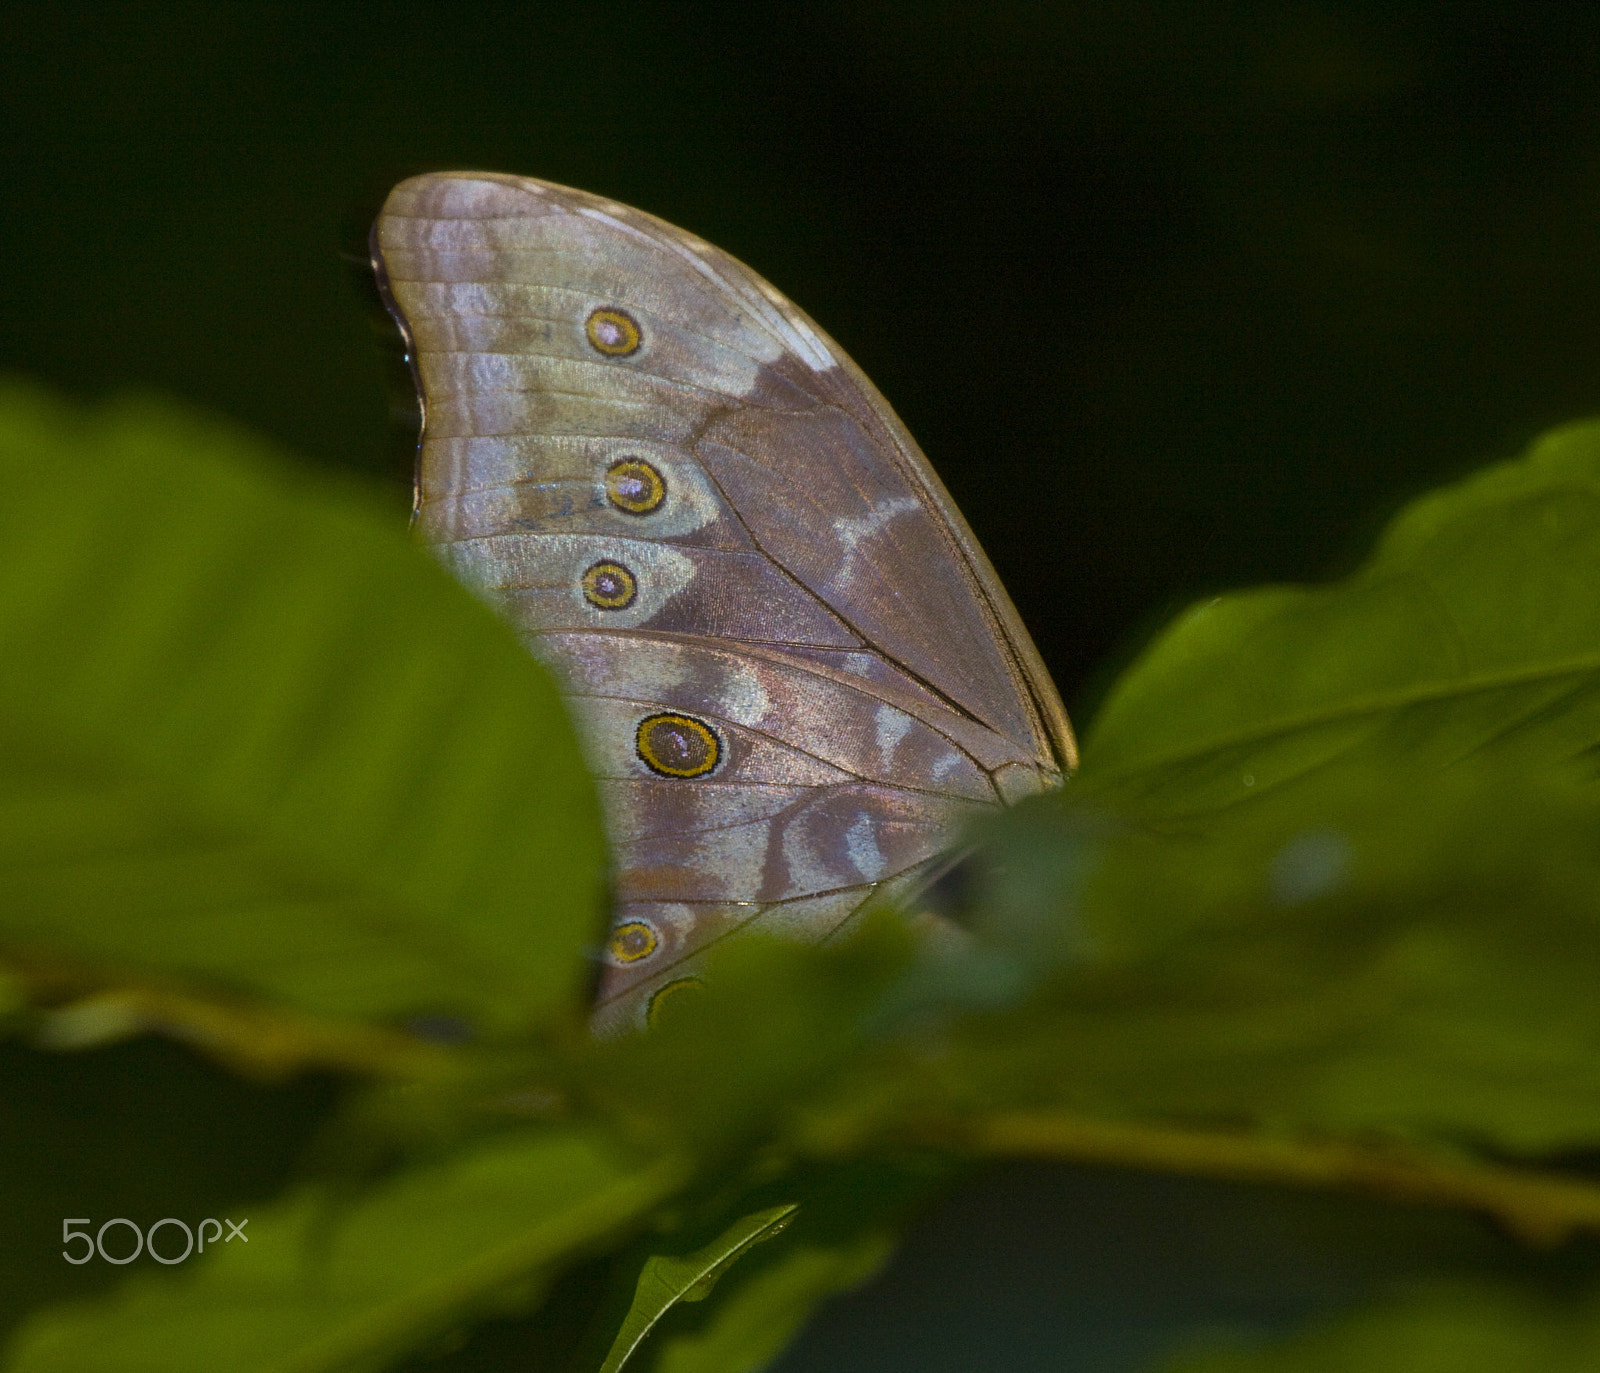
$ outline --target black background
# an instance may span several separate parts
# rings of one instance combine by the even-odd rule
[[[1230,585],[1323,577],[1351,565],[1386,515],[1413,493],[1515,449],[1546,425],[1600,410],[1600,24],[1586,5],[1528,3],[940,3],[417,5],[272,4],[82,6],[7,16],[0,111],[6,205],[0,220],[0,364],[86,395],[129,384],[159,386],[258,426],[314,460],[397,477],[403,467],[381,349],[344,260],[388,186],[410,172],[449,167],[506,170],[563,181],[654,211],[742,257],[805,307],[858,359],[917,434],[999,568],[1082,726],[1110,674],[1177,605]],[[842,1304],[783,1366],[1112,1370],[1207,1321],[1260,1321],[1338,1298],[1366,1243],[1294,1238],[1323,1203],[1252,1193],[1257,1239],[1236,1234],[1240,1195],[1224,1189],[1062,1169],[1010,1168],[972,1185],[928,1222],[888,1281]],[[315,1097],[259,1098],[262,1119]]]

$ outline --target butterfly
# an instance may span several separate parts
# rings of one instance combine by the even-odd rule
[[[384,298],[404,337],[423,407],[414,514],[421,538],[463,583],[497,607],[561,681],[595,774],[613,855],[615,903],[596,1000],[595,1023],[604,1029],[648,1023],[669,997],[697,984],[708,948],[743,929],[817,942],[840,936],[874,894],[906,899],[930,884],[961,826],[978,813],[1057,786],[1077,761],[1072,731],[1054,684],[985,554],[915,442],[868,379],[817,325],[752,270],[688,232],[597,195],[514,175],[455,172],[413,177],[392,190],[371,232],[372,261]]]

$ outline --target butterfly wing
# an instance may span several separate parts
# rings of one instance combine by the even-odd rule
[[[393,190],[373,230],[374,265],[408,342],[426,414],[416,489],[419,532],[463,581],[500,607],[564,681],[596,766],[616,860],[618,906],[600,998],[622,1016],[684,978],[708,943],[752,920],[808,938],[826,938],[883,882],[913,882],[972,811],[1055,785],[1076,759],[1069,723],[1049,677],[988,561],[920,451],[868,380],[804,314],[741,263],[658,219],[583,192],[506,174],[448,173],[413,178]]]

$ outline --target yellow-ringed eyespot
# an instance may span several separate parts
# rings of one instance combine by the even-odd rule
[[[645,717],[639,724],[636,734],[636,750],[639,757],[651,771],[663,776],[677,778],[696,778],[712,772],[721,760],[722,743],[715,731],[701,720],[675,713],[660,713]]]
[[[590,566],[582,575],[581,584],[584,597],[591,604],[603,610],[621,610],[632,604],[638,593],[637,580],[625,566],[613,561],[600,561]]]
[[[648,1004],[646,1015],[647,1024],[654,1026],[669,1006],[681,1009],[686,1000],[692,1000],[694,994],[703,990],[704,986],[702,980],[696,977],[686,977],[667,983],[652,994]]]
[[[591,312],[587,319],[585,329],[589,343],[598,351],[607,356],[619,357],[631,355],[640,347],[642,336],[637,322],[626,312],[613,308],[600,308]]]
[[[659,936],[654,928],[646,921],[632,920],[618,925],[612,930],[607,946],[608,952],[616,962],[627,964],[635,963],[650,956],[659,946]]]
[[[607,499],[616,508],[632,515],[646,515],[657,509],[665,499],[666,487],[663,475],[653,466],[639,458],[624,458],[610,465],[605,473],[605,487]]]

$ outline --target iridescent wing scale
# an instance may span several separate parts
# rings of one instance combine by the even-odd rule
[[[747,924],[812,940],[838,932],[875,889],[915,886],[970,813],[1055,785],[1075,760],[1071,730],[1052,683],[993,570],[928,463],[871,383],[808,317],[746,267],[702,241],[637,210],[550,183],[500,174],[452,173],[415,177],[393,190],[373,231],[374,267],[408,342],[426,413],[416,488],[419,533],[462,580],[500,608],[564,681],[601,788],[616,864],[617,906],[600,994],[600,1021],[626,1024],[692,974],[710,943]]]

